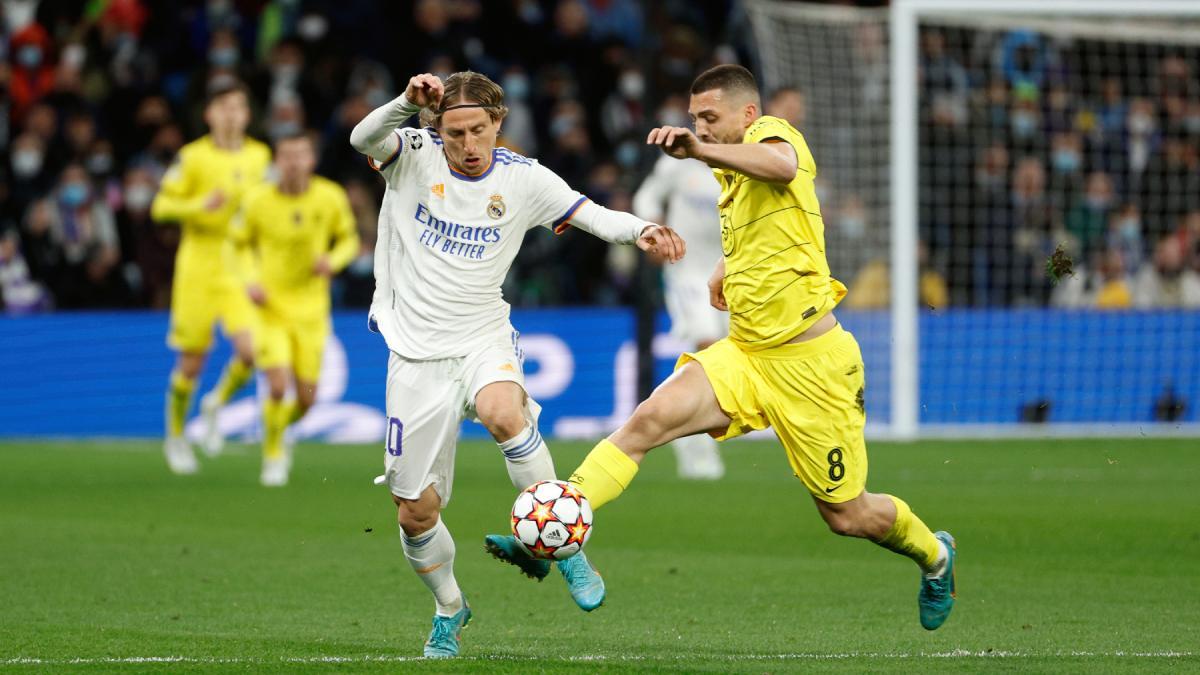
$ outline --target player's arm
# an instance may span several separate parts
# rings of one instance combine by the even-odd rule
[[[427,106],[436,105],[440,102],[444,89],[439,77],[426,73],[411,78],[404,93],[398,97],[374,110],[361,120],[351,132],[350,143],[358,151],[382,165],[390,162],[400,150],[402,141],[396,131],[411,117]]]
[[[336,274],[346,267],[358,253],[360,246],[360,240],[358,235],[354,216],[347,197],[339,187],[332,197],[336,202],[336,210],[335,221],[333,225],[333,245],[327,254],[321,257],[325,260],[325,267],[329,276]],[[322,273],[319,260],[317,273]]]
[[[151,218],[157,222],[177,222],[191,219],[204,213],[221,209],[226,203],[226,196],[219,190],[206,194],[197,194],[192,176],[192,167],[187,155],[181,152],[176,158],[162,179],[159,189],[151,205]]]
[[[388,255],[390,248],[390,229],[387,225],[387,220],[380,215],[377,225],[377,236],[373,258],[374,262],[373,267],[375,282],[375,287],[370,307],[368,311],[368,329],[373,332],[379,333],[378,318],[389,305],[390,282],[389,261]]]
[[[534,166],[530,183],[534,191],[532,195],[533,223],[549,223],[556,234],[574,226],[611,243],[636,244],[639,249],[662,256],[673,263],[685,255],[685,243],[671,228],[645,221],[631,214],[608,209],[592,202],[569,186],[553,172],[539,164]]]
[[[718,261],[715,269],[708,282],[708,287],[711,306],[721,311],[728,311],[728,306],[723,291],[723,282],[725,275],[725,260],[723,256]]]
[[[797,154],[791,144],[775,138],[766,139],[762,142],[731,144],[702,143],[689,128],[677,127],[661,127],[652,130],[647,138],[647,144],[659,146],[668,155],[680,159],[691,157],[701,160],[712,167],[736,171],[752,179],[770,183],[789,184],[795,179],[799,166]]]
[[[252,301],[260,305],[265,302],[265,292],[262,286],[261,270],[257,253],[258,242],[257,229],[258,216],[253,197],[247,200],[244,209],[231,221],[229,238],[230,254],[229,261],[230,267]]]

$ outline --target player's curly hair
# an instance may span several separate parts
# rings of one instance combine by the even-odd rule
[[[473,105],[485,109],[493,121],[500,121],[507,115],[508,109],[504,104],[504,93],[501,87],[485,75],[471,71],[455,72],[443,81],[444,93],[438,108],[423,108],[420,114],[421,123],[425,126],[437,128],[441,127],[442,115],[448,109],[463,105]]]

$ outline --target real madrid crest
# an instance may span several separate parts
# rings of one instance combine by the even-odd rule
[[[506,214],[506,206],[500,194],[493,194],[490,199],[487,209],[488,216],[496,221],[500,219]]]

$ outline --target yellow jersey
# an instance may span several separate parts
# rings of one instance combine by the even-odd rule
[[[176,281],[184,281],[187,285],[206,286],[227,282],[231,279],[225,260],[225,249],[230,223],[247,191],[261,184],[266,177],[271,161],[271,151],[265,143],[246,137],[238,150],[232,151],[217,147],[210,136],[204,136],[184,146],[164,176],[152,206],[151,215],[155,221],[179,222],[181,229],[181,239],[176,259]],[[213,192],[219,190],[226,196],[224,204],[214,211],[207,211],[205,206]]]
[[[321,256],[327,256],[333,272],[341,271],[357,255],[360,245],[354,217],[345,191],[340,185],[319,176],[313,176],[306,191],[299,194],[285,194],[273,183],[262,184],[246,196],[241,216],[233,231],[233,241],[237,251],[236,266],[242,283],[261,283],[266,295],[264,311],[278,318],[308,320],[326,318],[330,309],[330,284],[328,278],[315,273],[314,266]]]
[[[744,134],[743,143],[782,141],[793,146],[798,162],[796,177],[787,185],[758,181],[732,170],[713,169],[722,190],[718,203],[725,267],[723,288],[730,315],[730,338],[743,349],[753,351],[771,348],[787,342],[828,313],[846,294],[846,286],[831,277],[825,254],[824,227],[814,186],[817,167],[802,135],[783,119],[764,115],[754,122]]]

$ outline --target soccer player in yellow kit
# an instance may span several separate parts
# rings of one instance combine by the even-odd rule
[[[793,471],[810,492],[821,516],[836,534],[865,538],[914,560],[921,567],[920,620],[925,629],[934,630],[945,621],[954,603],[954,539],[946,532],[933,533],[900,498],[866,492],[867,457],[864,439],[864,368],[858,344],[831,312],[846,293],[846,287],[831,277],[824,251],[824,228],[814,187],[816,165],[802,135],[780,118],[761,116],[757,84],[749,71],[739,66],[721,65],[702,73],[693,83],[689,111],[697,130],[667,126],[650,131],[648,142],[679,159],[693,157],[711,165],[722,190],[718,203],[724,256],[710,282],[711,304],[730,313],[730,336],[699,352],[682,355],[675,371],[620,429],[598,444],[570,478],[597,508],[617,497],[629,485],[647,451],[676,439],[703,431],[721,440],[771,426],[783,444]]]
[[[242,216],[233,231],[238,272],[248,297],[259,307],[260,320],[255,360],[267,378],[269,395],[263,406],[264,439],[261,484],[280,487],[287,483],[291,460],[282,443],[287,426],[300,419],[314,403],[325,342],[330,332],[330,278],[350,263],[359,250],[359,239],[347,195],[340,185],[314,174],[317,161],[315,142],[309,134],[296,134],[275,142],[278,184],[264,183],[245,197]],[[284,401],[289,384],[294,384],[295,401]]]
[[[195,456],[182,431],[198,378],[212,344],[214,325],[219,321],[236,349],[213,391],[205,397],[201,407],[208,425],[204,447],[210,455],[220,451],[220,437],[215,425],[216,411],[251,378],[253,371],[253,330],[256,317],[252,306],[228,266],[228,229],[246,191],[263,181],[270,163],[270,150],[265,144],[244,135],[251,116],[247,89],[234,79],[217,83],[210,91],[203,116],[211,132],[183,147],[163,179],[150,211],[154,221],[179,223],[182,231],[174,275],[168,345],[179,353],[167,393],[165,453],[169,468],[177,474],[191,474],[198,470]]]

